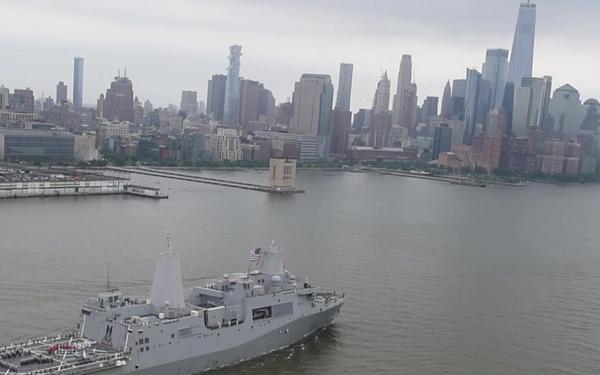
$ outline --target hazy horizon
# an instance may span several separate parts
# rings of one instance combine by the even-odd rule
[[[401,54],[413,55],[414,78],[418,86],[419,105],[428,96],[441,96],[445,81],[464,77],[466,67],[481,67],[487,47],[510,49],[520,0],[489,0],[485,2],[470,0],[372,1],[340,0],[294,2],[289,0],[273,3],[262,0],[225,2],[216,0],[197,2],[182,0],[149,5],[141,0],[128,1],[6,0],[0,15],[0,40],[4,46],[0,83],[12,89],[30,87],[36,95],[54,96],[57,81],[64,81],[69,87],[68,97],[72,101],[73,56],[81,56],[85,58],[84,105],[94,105],[99,94],[104,93],[119,69],[125,67],[133,82],[135,95],[142,101],[150,99],[155,106],[178,105],[182,89],[198,91],[199,100],[206,100],[207,81],[214,74],[225,74],[229,44],[242,44],[241,76],[262,82],[281,103],[291,96],[295,81],[305,72],[330,74],[337,89],[339,62],[354,63],[352,109],[369,108],[381,73],[387,69],[394,92]],[[594,87],[593,69],[600,64],[600,52],[594,48],[600,34],[594,19],[600,8],[600,4],[579,0],[564,3],[558,0],[539,0],[538,5],[534,76],[553,75],[555,88],[569,82],[580,91],[582,100],[600,96],[600,88]]]

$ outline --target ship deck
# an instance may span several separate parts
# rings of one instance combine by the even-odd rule
[[[22,343],[16,343],[0,348],[0,374],[24,374],[81,374],[91,369],[106,368],[124,365],[126,358],[125,353],[119,352],[109,347],[87,340],[68,335],[59,336],[52,338],[45,338],[32,339]]]

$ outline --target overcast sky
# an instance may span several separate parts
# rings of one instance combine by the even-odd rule
[[[140,100],[150,99],[155,105],[179,104],[181,90],[197,90],[200,100],[205,100],[207,81],[213,73],[225,74],[229,44],[242,44],[241,76],[265,83],[280,103],[291,96],[294,82],[305,72],[330,74],[336,87],[340,61],[354,63],[352,110],[370,107],[376,84],[383,70],[388,70],[394,91],[401,54],[411,54],[420,103],[428,95],[441,96],[445,80],[464,77],[466,67],[481,67],[487,47],[510,49],[520,0],[171,0],[2,0],[0,7],[0,83],[12,89],[30,87],[37,95],[55,96],[56,83],[62,79],[69,87],[69,100],[72,96],[73,56],[85,57],[84,103],[93,104],[100,93],[104,92],[119,69],[125,66]],[[568,82],[580,90],[582,98],[600,97],[600,84],[596,70],[600,65],[600,0],[539,0],[534,75],[553,75],[555,87]]]

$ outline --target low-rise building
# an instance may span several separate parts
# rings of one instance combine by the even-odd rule
[[[187,129],[183,136],[183,158],[185,161],[189,161],[193,162],[201,160],[205,158],[206,148],[206,139],[205,134],[197,131],[191,131],[191,129]]]
[[[0,160],[19,160],[41,158],[55,160],[71,160],[74,156],[74,135],[61,130],[48,130],[12,129],[0,128]]]
[[[418,161],[418,148],[394,148],[390,147],[382,148],[377,148],[361,146],[352,146],[348,151],[348,159],[354,161],[378,160],[389,161]]]
[[[578,157],[565,157],[564,160],[562,173],[566,175],[572,176],[577,175],[580,173],[580,158]]]
[[[103,138],[124,137],[128,136],[130,132],[129,131],[129,122],[115,121],[107,122],[109,121],[104,121],[99,124],[99,129],[101,133]]]
[[[96,134],[83,134],[81,135],[74,135],[74,159],[81,161],[89,161],[96,160],[100,157],[96,146]]]
[[[238,130],[233,128],[221,128],[217,128],[217,133],[207,135],[207,148],[211,159],[221,161],[226,160],[233,161],[242,160],[242,152],[240,140],[240,135]]]
[[[254,134],[255,137],[270,139],[275,149],[277,143],[282,144],[295,144],[298,150],[298,156],[300,161],[307,161],[323,159],[325,156],[327,141],[326,137],[294,134],[265,131],[255,131]]]
[[[41,115],[37,113],[25,113],[17,112],[6,110],[0,110],[0,125],[22,125],[28,122],[36,122],[41,120]]]
[[[551,175],[559,175],[563,173],[564,161],[564,157],[561,155],[538,155],[537,157],[538,169],[540,172]]]

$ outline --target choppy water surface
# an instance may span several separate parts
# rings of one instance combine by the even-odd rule
[[[110,264],[111,281],[124,291],[142,295],[148,293],[156,256],[164,247],[166,230],[172,231],[174,244],[182,259],[185,283],[189,285],[223,273],[247,270],[247,250],[277,238],[284,249],[287,267],[301,278],[308,274],[311,282],[346,290],[350,297],[335,326],[287,350],[215,374],[457,374],[595,374],[600,372],[600,186],[568,187],[535,184],[525,188],[476,188],[395,177],[319,171],[300,171],[298,183],[308,194],[286,197],[179,181],[136,177],[137,182],[153,185],[157,182],[172,195],[169,200],[155,201],[131,197],[50,198],[0,201],[0,341],[59,330],[75,323],[80,303],[106,288],[106,266]],[[202,174],[266,183],[266,172],[246,171],[242,172],[206,172]]]

